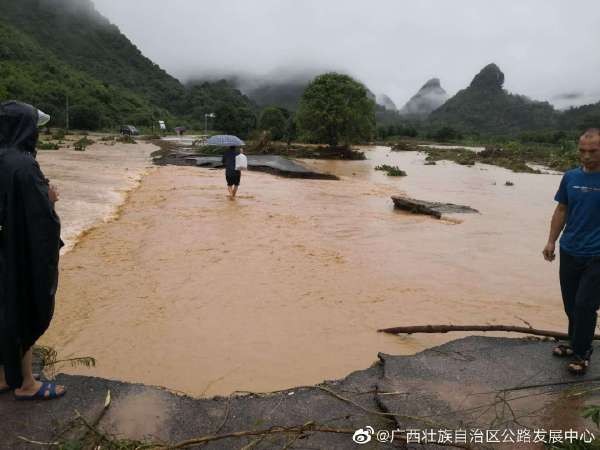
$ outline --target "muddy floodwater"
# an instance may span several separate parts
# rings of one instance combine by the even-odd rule
[[[63,148],[57,151],[39,151],[37,159],[44,173],[59,190],[60,200],[55,207],[61,218],[62,229],[61,233],[65,246],[62,253],[69,251],[81,235],[91,228],[114,217],[118,208],[124,201],[128,192],[137,185],[152,166],[149,155],[157,148],[149,144],[125,144],[111,143],[96,143],[85,152],[75,151],[71,148]]]
[[[169,166],[152,169],[129,195],[117,218],[93,229],[63,258],[55,318],[42,343],[54,346],[62,357],[93,356],[98,361],[95,368],[63,367],[63,371],[163,386],[199,397],[236,391],[269,391],[342,377],[375,361],[378,353],[410,354],[464,335],[460,334],[395,336],[377,333],[378,328],[406,325],[441,324],[511,324],[561,330],[565,327],[557,277],[558,263],[546,263],[541,256],[560,175],[517,174],[491,166],[463,167],[447,161],[425,167],[422,152],[390,152],[387,147],[366,148],[368,161],[304,161],[310,168],[340,176],[340,181],[289,179],[253,171],[244,173],[238,199],[227,200],[223,170]],[[394,211],[390,195],[406,194],[417,199],[465,204],[479,210],[480,214],[453,215],[441,220]],[[90,187],[112,176],[122,179],[123,168],[108,166],[86,174]],[[373,168],[381,163],[397,165],[408,173],[408,177],[389,177]],[[77,202],[77,191],[69,198]],[[66,222],[78,220],[75,214]]]

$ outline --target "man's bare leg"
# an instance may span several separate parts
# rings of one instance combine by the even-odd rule
[[[235,197],[238,189],[240,187],[237,185],[236,184],[233,188],[232,197]]]
[[[233,191],[233,186],[228,185],[229,198],[230,197],[232,198],[234,196]]]
[[[23,383],[20,389],[15,389],[15,394],[25,396],[29,395],[33,395],[38,392],[42,384],[34,378],[32,370],[32,361],[33,357],[32,352],[32,348],[30,348],[25,354],[22,360],[22,365],[21,367],[23,379]],[[56,387],[56,393],[59,394],[64,392],[64,386],[58,385]]]

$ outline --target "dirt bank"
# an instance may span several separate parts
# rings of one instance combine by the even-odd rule
[[[0,433],[4,447],[19,449],[38,449],[40,444],[27,443],[23,439],[40,442],[63,442],[74,437],[81,438],[87,430],[86,448],[108,447],[102,436],[167,445],[202,437],[210,439],[208,444],[189,448],[227,449],[250,447],[260,449],[353,449],[358,447],[351,439],[359,428],[369,435],[370,442],[360,447],[369,449],[396,448],[421,449],[442,449],[455,442],[462,448],[544,449],[541,439],[564,439],[567,433],[599,433],[595,425],[581,417],[582,407],[598,402],[590,381],[600,376],[600,364],[593,365],[585,377],[575,380],[566,373],[564,361],[550,355],[553,343],[528,340],[471,336],[411,356],[395,356],[380,354],[377,364],[367,369],[357,371],[338,381],[328,381],[315,386],[303,386],[267,394],[239,393],[235,395],[210,399],[195,399],[153,387],[87,377],[61,375],[58,380],[69,387],[68,396],[57,401],[34,404],[13,401],[10,394],[0,397]],[[90,432],[77,417],[79,413],[102,434]],[[101,416],[108,390],[111,394],[111,404]],[[434,445],[441,439],[445,447]],[[226,437],[242,432],[240,437]],[[403,440],[411,443],[405,448]]]

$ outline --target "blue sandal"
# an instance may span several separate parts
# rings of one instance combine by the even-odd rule
[[[55,383],[47,382],[43,382],[40,388],[35,394],[31,395],[19,395],[15,394],[15,399],[20,401],[35,400],[50,400],[59,398],[65,395],[66,389],[61,392],[57,392],[56,389],[57,385]]]

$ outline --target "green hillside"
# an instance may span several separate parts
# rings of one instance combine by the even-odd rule
[[[564,129],[582,131],[588,128],[600,128],[600,102],[597,103],[568,109],[561,114],[560,121],[560,127]]]
[[[188,92],[183,105],[186,115],[190,120],[199,118],[203,119],[205,114],[214,113],[216,116],[211,124],[213,128],[229,133],[245,136],[256,127],[256,115],[257,107],[249,98],[233,87],[229,81],[224,80],[213,82],[201,82],[197,84],[191,84],[188,88]]]
[[[53,116],[55,125],[63,126],[65,122],[66,97],[69,96],[71,127],[83,129],[95,129],[103,127],[113,127],[124,122],[149,122],[153,115],[164,117],[166,113],[142,97],[122,88],[115,87],[95,79],[82,71],[76,70],[42,47],[33,38],[0,20],[0,100],[17,99],[34,104]]]
[[[176,111],[185,93],[184,86],[147,58],[120,32],[118,28],[97,12],[90,0],[0,0],[0,21],[12,26],[33,39],[64,62],[98,80],[116,87],[125,88],[143,96],[153,103]]]
[[[512,134],[524,131],[550,129],[557,127],[559,115],[549,103],[534,101],[524,96],[511,94],[503,89],[504,75],[495,64],[490,64],[481,70],[479,74],[475,76],[469,87],[460,91],[440,107],[431,113],[429,117],[429,122],[438,126],[450,126],[466,132],[473,132],[497,134]]]
[[[54,126],[65,126],[67,95],[70,103],[70,127],[84,129],[114,128],[123,123],[148,126],[160,119],[166,120],[171,127],[177,125],[199,128],[204,126],[204,112],[220,112],[214,126],[223,126],[224,131],[245,130],[254,125],[256,108],[252,102],[229,84],[206,83],[200,88],[194,87],[187,89],[177,80],[147,58],[110,22],[96,11],[91,0],[0,0],[0,100],[16,99],[32,103],[51,114]]]

